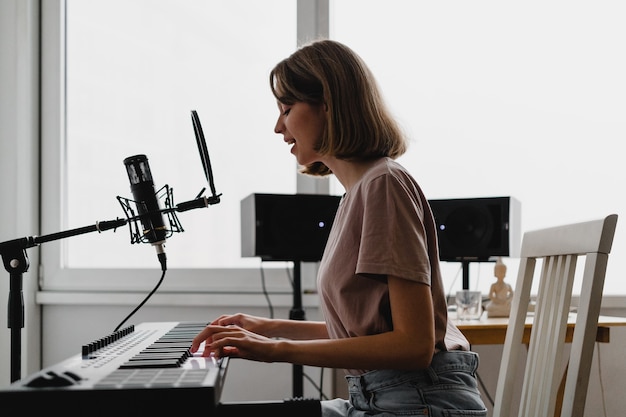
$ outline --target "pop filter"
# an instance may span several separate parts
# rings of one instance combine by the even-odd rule
[[[195,136],[204,172],[213,197],[214,199],[218,197],[216,193],[211,165],[208,151],[205,138],[198,114],[196,110],[192,110],[191,115]]]

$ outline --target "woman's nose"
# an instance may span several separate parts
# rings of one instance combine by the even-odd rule
[[[281,117],[279,117],[275,125],[274,132],[278,134],[283,133],[284,131],[284,125]]]

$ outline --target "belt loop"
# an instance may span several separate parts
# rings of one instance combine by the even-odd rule
[[[349,375],[349,376],[346,377],[348,384],[350,390],[352,390],[358,385],[360,385],[360,382],[356,379],[361,377],[357,377]]]
[[[426,370],[433,384],[437,384],[439,383],[439,379],[437,374],[433,368],[431,367],[433,366],[429,366]]]
[[[367,383],[365,380],[364,376],[361,375],[359,378],[360,391],[364,398],[368,399],[369,393],[367,390]]]

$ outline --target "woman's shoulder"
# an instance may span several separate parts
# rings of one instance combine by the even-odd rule
[[[375,162],[372,166],[370,170],[366,173],[365,178],[369,179],[370,181],[376,178],[387,175],[396,178],[411,179],[409,180],[414,181],[413,177],[407,169],[402,165],[395,160],[391,158],[387,157],[382,157]]]
[[[373,194],[379,197],[393,195],[397,197],[403,196],[407,196],[410,201],[420,200],[423,196],[419,185],[415,179],[406,168],[394,160],[386,157],[377,160],[363,177],[356,188],[355,193],[371,196]]]
[[[403,194],[410,193],[412,200],[418,197],[421,193],[420,188],[416,181],[411,175],[406,168],[394,160],[388,157],[383,157],[374,162],[347,194],[347,196],[358,196],[358,199],[365,198],[367,199],[373,195],[378,197],[391,194]]]

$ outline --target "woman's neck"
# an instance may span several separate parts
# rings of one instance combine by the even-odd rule
[[[328,166],[347,192],[363,177],[368,170],[380,160],[380,158],[364,161],[350,161],[333,158],[331,162],[324,162]]]

